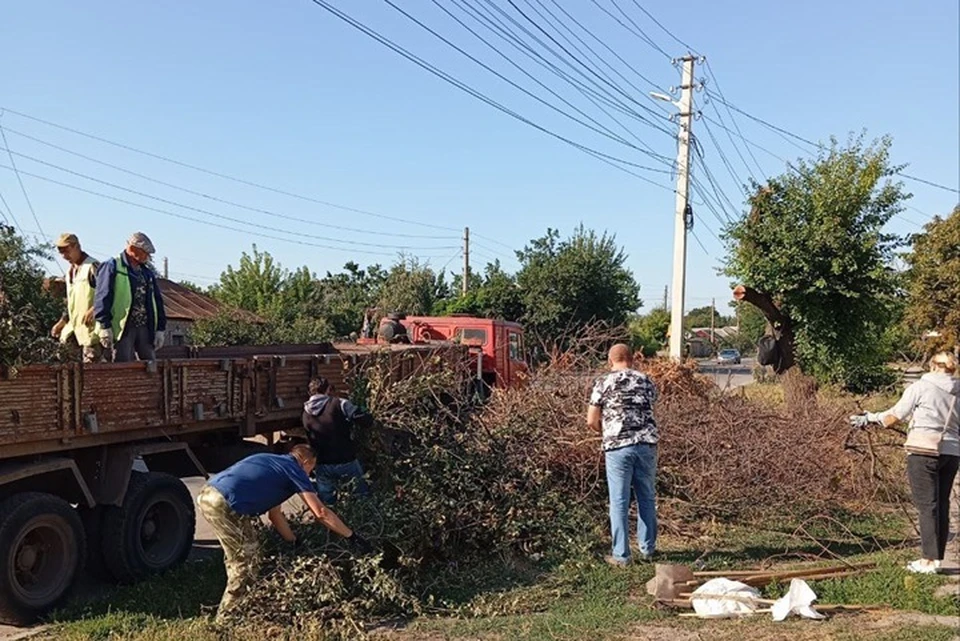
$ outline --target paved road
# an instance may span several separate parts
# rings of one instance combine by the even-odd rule
[[[717,385],[722,389],[735,389],[753,382],[752,372],[755,362],[753,358],[743,358],[741,365],[728,365],[718,366],[715,359],[704,359],[697,361],[702,372],[713,377]]]

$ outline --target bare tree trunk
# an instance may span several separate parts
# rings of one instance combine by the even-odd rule
[[[794,337],[791,319],[778,308],[770,295],[743,285],[738,285],[734,290],[733,295],[736,300],[750,303],[762,312],[770,325],[774,328],[781,357],[780,365],[774,368],[779,375],[796,366],[794,350]]]

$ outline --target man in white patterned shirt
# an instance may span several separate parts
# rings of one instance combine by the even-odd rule
[[[609,564],[621,567],[631,561],[628,520],[632,489],[636,496],[638,511],[637,533],[640,555],[646,560],[655,554],[657,527],[655,483],[657,462],[658,429],[653,414],[653,406],[657,399],[657,391],[653,382],[645,375],[633,369],[633,354],[626,344],[616,344],[609,351],[608,360],[611,372],[597,379],[591,392],[587,416],[588,427],[602,434],[602,448],[604,452],[610,504],[610,516],[612,539],[612,555],[604,558]]]

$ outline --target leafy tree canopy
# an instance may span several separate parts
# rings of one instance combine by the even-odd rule
[[[884,138],[867,145],[859,136],[840,146],[835,140],[812,161],[800,160],[789,172],[756,186],[749,200],[750,212],[723,230],[728,250],[724,272],[748,288],[744,300],[760,307],[783,334],[782,348],[808,373],[821,382],[857,387],[881,365],[883,357],[876,338],[894,317],[898,278],[891,266],[894,250],[903,243],[899,237],[882,231],[887,222],[901,210],[908,196],[900,183],[890,180],[900,168],[889,164],[890,138]]]

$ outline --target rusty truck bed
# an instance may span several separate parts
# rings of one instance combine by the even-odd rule
[[[13,378],[0,378],[0,459],[155,438],[177,439],[189,434],[235,428],[245,437],[298,425],[310,378],[324,376],[345,393],[349,372],[378,352],[389,359],[393,377],[401,379],[424,367],[449,366],[464,367],[467,349],[452,344],[436,345],[374,346],[341,345],[285,346],[274,348],[217,348],[202,350],[165,350],[164,358],[151,363],[34,365],[21,368]]]

